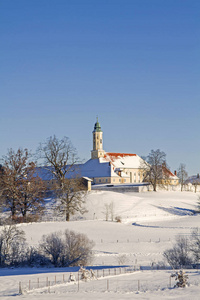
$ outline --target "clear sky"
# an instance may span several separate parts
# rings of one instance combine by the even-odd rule
[[[200,0],[188,0],[0,0],[0,156],[5,155],[8,148],[26,147],[34,152],[40,142],[54,134],[58,137],[68,136],[78,151],[79,156],[83,159],[89,159],[92,148],[92,132],[97,114],[104,134],[104,150],[110,152],[120,152],[135,153],[144,157],[153,149],[160,149],[167,154],[167,162],[173,172],[181,163],[185,163],[190,175],[200,172],[200,100],[199,96],[200,68]]]

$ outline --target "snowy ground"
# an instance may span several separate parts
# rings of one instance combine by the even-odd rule
[[[124,194],[109,192],[91,192],[87,198],[87,206],[88,212],[83,218],[78,221],[66,222],[45,222],[19,225],[26,233],[28,243],[36,246],[43,234],[66,229],[71,229],[75,231],[84,233],[95,242],[94,250],[95,254],[93,265],[110,266],[114,266],[119,264],[119,260],[123,257],[123,263],[148,268],[158,265],[163,259],[162,253],[165,249],[170,248],[173,244],[177,235],[190,235],[192,228],[198,227],[200,223],[200,215],[194,215],[197,202],[197,194],[189,192],[164,192],[132,193]],[[36,281],[39,276],[43,281],[47,277],[62,274],[69,270],[63,269],[30,269],[17,269],[13,270],[1,269],[0,288],[0,298],[10,300],[14,294],[16,299],[82,299],[153,299],[186,299],[191,296],[194,299],[199,299],[200,289],[200,273],[194,270],[189,271],[190,286],[185,289],[173,289],[169,288],[169,277],[172,271],[168,270],[158,271],[153,270],[137,271],[132,274],[124,274],[102,278],[96,281],[85,283],[81,283],[78,293],[75,286],[59,285],[50,289],[50,294],[46,289],[41,289],[19,296],[18,291],[19,281],[26,282],[30,280]],[[105,204],[114,204],[114,216],[119,215],[122,219],[122,223],[117,223],[110,220],[105,222]],[[138,281],[140,281],[140,292],[137,292]],[[107,291],[108,279],[110,291]]]

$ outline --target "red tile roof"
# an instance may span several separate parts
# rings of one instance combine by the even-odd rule
[[[113,162],[120,157],[136,156],[136,154],[120,153],[107,152],[104,154],[104,158],[107,159],[109,159],[110,162]]]
[[[117,157],[115,158],[119,157],[134,156],[136,156],[136,154],[121,153],[116,153],[108,152],[110,153],[106,152],[104,156],[104,157],[108,156]]]
[[[174,176],[172,177],[176,176],[168,169],[164,166],[162,166],[163,172],[168,176]]]

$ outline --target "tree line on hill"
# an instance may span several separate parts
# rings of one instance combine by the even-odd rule
[[[29,246],[26,242],[25,232],[13,225],[3,227],[0,233],[0,267],[11,267],[28,266],[32,267],[34,266],[38,267],[43,266],[66,267],[72,266],[87,265],[92,260],[92,249],[94,245],[94,242],[88,239],[86,235],[67,230],[63,232],[55,232],[47,235],[43,235],[41,240],[37,246]]]
[[[45,206],[44,198],[50,193],[56,200],[56,210],[65,216],[66,221],[69,221],[71,216],[76,212],[83,214],[86,211],[84,207],[85,201],[85,192],[81,181],[78,175],[76,166],[79,161],[77,153],[69,138],[65,137],[59,140],[56,136],[51,136],[45,142],[40,144],[35,155],[32,155],[28,149],[19,148],[16,152],[12,149],[9,149],[7,155],[2,158],[0,168],[0,207],[1,211],[5,210],[10,211],[10,218],[15,222],[22,222],[37,221],[44,212]],[[159,149],[150,152],[140,167],[144,170],[144,180],[151,183],[155,192],[161,180],[166,179],[169,173],[163,171],[163,166],[167,166],[165,153]],[[181,191],[187,175],[185,164],[181,164],[177,175],[180,177]],[[41,161],[43,168],[37,168],[37,160]],[[71,175],[74,174],[73,178],[67,180]],[[44,175],[44,179],[41,171]]]
[[[85,212],[84,206],[85,200],[84,201],[85,191],[80,179],[77,175],[70,179],[65,178],[68,172],[73,173],[74,167],[78,160],[77,153],[70,140],[66,137],[60,140],[55,136],[47,138],[46,142],[40,144],[37,151],[36,155],[32,155],[28,149],[19,148],[16,152],[12,149],[9,149],[7,155],[2,158],[0,170],[0,205],[1,211],[5,210],[10,211],[10,218],[15,222],[23,222],[36,221],[44,212],[45,207],[44,202],[45,197],[50,193],[56,200],[56,209],[65,216],[66,221],[69,221],[71,216],[77,211],[81,214]],[[42,162],[42,169],[37,167],[37,162],[35,157]],[[45,179],[40,173],[45,173]]]

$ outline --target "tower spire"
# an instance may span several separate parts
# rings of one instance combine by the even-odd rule
[[[101,127],[98,120],[98,115],[96,116],[97,120],[94,126],[93,135],[93,150],[91,152],[91,158],[94,159],[105,156],[104,155],[103,144],[103,133],[101,129]]]

